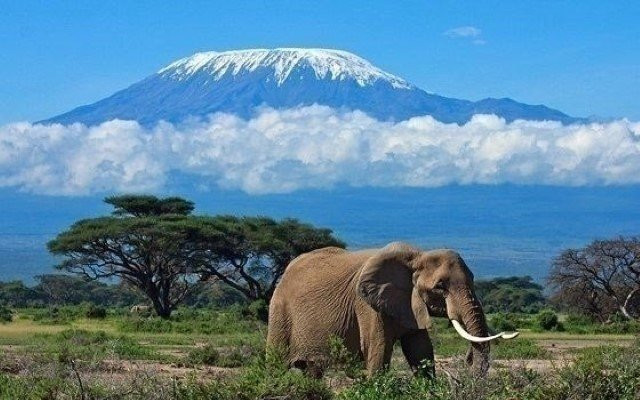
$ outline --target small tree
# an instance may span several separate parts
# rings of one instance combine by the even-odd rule
[[[640,288],[640,239],[619,237],[611,240],[597,240],[582,249],[569,249],[562,252],[554,261],[549,277],[549,281],[554,291],[552,298],[556,303],[567,308],[572,308],[603,320],[614,313],[621,312],[626,315],[624,304],[628,294],[635,289]]]
[[[53,254],[64,256],[64,260],[57,268],[93,279],[118,277],[141,291],[151,300],[157,315],[167,319],[175,308],[189,292],[195,280],[191,272],[198,268],[194,264],[198,259],[194,254],[194,232],[198,232],[198,226],[193,222],[198,219],[189,215],[193,207],[193,203],[177,198],[159,199],[153,196],[121,196],[105,198],[106,202],[115,206],[114,216],[82,220],[72,225],[70,229],[60,234],[47,244],[49,249]]]

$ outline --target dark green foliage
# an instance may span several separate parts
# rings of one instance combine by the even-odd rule
[[[0,305],[0,322],[4,323],[11,322],[13,318],[13,314],[11,310],[7,307],[3,305]]]
[[[85,308],[78,306],[52,306],[54,307],[37,308],[23,311],[24,313],[29,315],[34,321],[44,324],[68,324],[80,318],[85,316]]]
[[[194,203],[190,201],[177,197],[169,197],[161,199],[151,195],[122,195],[118,196],[113,196],[105,198],[104,202],[115,207],[113,214],[121,216],[133,216],[137,217],[148,216],[168,215],[172,214],[177,215],[190,215],[194,208]]]
[[[200,347],[196,347],[190,351],[187,357],[188,362],[192,364],[218,365],[220,358],[220,353],[218,349],[210,344]]]
[[[554,330],[562,330],[562,326],[559,320],[557,315],[554,311],[550,310],[541,310],[536,316],[536,324],[539,329],[547,331]]]
[[[198,271],[203,279],[211,279],[222,282],[242,293],[249,300],[263,300],[268,303],[272,295],[276,285],[288,264],[298,255],[327,246],[345,247],[344,243],[333,236],[331,230],[320,228],[291,219],[278,221],[265,217],[250,217],[219,216],[202,219],[206,227],[202,233],[203,244],[209,251],[209,257]]]
[[[200,287],[198,280],[210,280],[226,284],[250,300],[269,300],[277,282],[291,260],[304,252],[331,245],[344,247],[344,243],[333,237],[330,230],[317,228],[292,219],[277,221],[266,217],[204,216],[191,216],[193,204],[178,198],[158,199],[153,196],[128,196],[108,197],[106,202],[115,206],[114,216],[80,220],[47,244],[51,253],[65,257],[57,268],[92,279],[111,278],[116,277],[148,297],[158,316],[165,318],[195,290]]]
[[[56,274],[48,274],[46,275],[40,275],[36,277],[38,283],[31,289],[43,303],[49,305],[53,304],[58,305],[75,305],[85,303],[89,303],[99,305],[116,307],[125,306],[141,302],[143,298],[140,293],[125,285],[120,284],[116,285],[70,275]]]
[[[481,301],[485,312],[490,313],[502,312],[505,313],[535,313],[545,306],[545,301],[542,286],[536,283],[528,276],[518,277],[497,278],[489,280],[479,280],[475,282],[475,286],[476,294]]]
[[[261,299],[252,302],[247,306],[246,311],[248,315],[254,319],[262,321],[267,323],[268,317],[268,310],[269,306],[265,300]]]
[[[85,314],[87,318],[92,319],[102,319],[106,318],[107,314],[107,310],[104,307],[98,306],[91,304],[87,310]]]
[[[27,287],[22,281],[12,281],[8,282],[0,282],[0,303],[10,307],[27,307],[32,305],[37,302],[41,301],[40,295],[32,289]]]
[[[522,328],[523,322],[516,314],[510,313],[496,313],[489,318],[490,327],[492,327],[494,331],[514,331],[518,329],[518,328]]]
[[[88,303],[110,307],[120,307],[139,303],[144,299],[138,292],[129,287],[122,285],[107,284],[99,281],[85,279],[71,275],[53,274],[35,276],[37,283],[31,287],[27,287],[22,281],[0,282],[0,303],[16,308],[41,307],[48,305],[73,305]]]
[[[225,308],[237,304],[245,304],[247,301],[245,296],[240,292],[221,282],[214,282],[209,281],[198,283],[184,300],[184,305],[199,308]]]

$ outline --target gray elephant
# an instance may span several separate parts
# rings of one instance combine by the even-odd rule
[[[392,243],[383,248],[351,252],[339,248],[329,247],[303,254],[290,263],[274,293],[270,304],[267,342],[268,348],[281,348],[291,365],[306,370],[313,375],[320,376],[327,356],[330,338],[334,336],[343,339],[346,348],[364,360],[368,373],[372,374],[388,366],[395,341],[399,340],[406,359],[413,372],[433,375],[434,354],[428,330],[431,316],[448,318],[457,332],[472,344],[466,360],[482,375],[488,371],[489,341],[500,337],[511,338],[518,334],[501,333],[490,337],[482,307],[474,293],[472,273],[458,253],[450,250],[422,251],[404,243]],[[425,360],[429,367],[421,368]]]

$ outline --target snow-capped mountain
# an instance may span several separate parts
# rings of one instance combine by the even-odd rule
[[[286,108],[305,105],[320,104],[336,108],[363,111],[379,119],[402,120],[421,115],[431,115],[440,121],[462,123],[468,121],[473,114],[488,113],[499,115],[509,121],[517,119],[542,120],[554,120],[569,124],[580,120],[542,105],[527,105],[508,99],[485,99],[477,102],[445,97],[429,93],[351,53],[340,50],[279,48],[197,53],[174,62],[145,79],[98,102],[78,108],[42,122],[73,123],[77,121],[91,126],[114,118],[136,120],[147,126],[161,120],[177,122],[191,116],[201,117],[216,112],[230,112],[246,117],[250,117],[256,107],[264,105],[276,108]]]

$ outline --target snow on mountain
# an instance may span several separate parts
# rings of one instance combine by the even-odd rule
[[[429,115],[440,121],[448,123],[466,123],[475,114],[495,114],[509,121],[519,119],[560,121],[565,124],[583,121],[542,105],[528,105],[509,99],[484,99],[477,102],[440,96],[427,92],[351,53],[339,50],[282,48],[278,49],[260,49],[197,53],[174,62],[145,79],[98,102],[83,106],[41,122],[67,124],[77,122],[93,125],[112,119],[136,120],[144,125],[152,125],[161,120],[179,122],[190,117],[203,117],[216,112],[232,113],[248,118],[255,113],[256,107],[267,106],[279,109],[318,104],[346,110],[360,110],[380,120],[405,120],[414,116]]]
[[[230,73],[234,76],[252,72],[259,68],[268,68],[273,70],[273,76],[279,86],[292,75],[296,69],[309,67],[314,71],[317,79],[344,80],[353,79],[361,86],[371,85],[378,80],[388,81],[394,88],[403,89],[411,89],[412,85],[400,78],[381,70],[365,60],[351,53],[339,50],[282,48],[273,50],[267,49],[257,49],[221,52],[202,52],[179,60],[160,70],[158,74],[180,80],[184,80],[200,72],[205,72],[211,75],[214,80],[220,80],[226,73]]]

